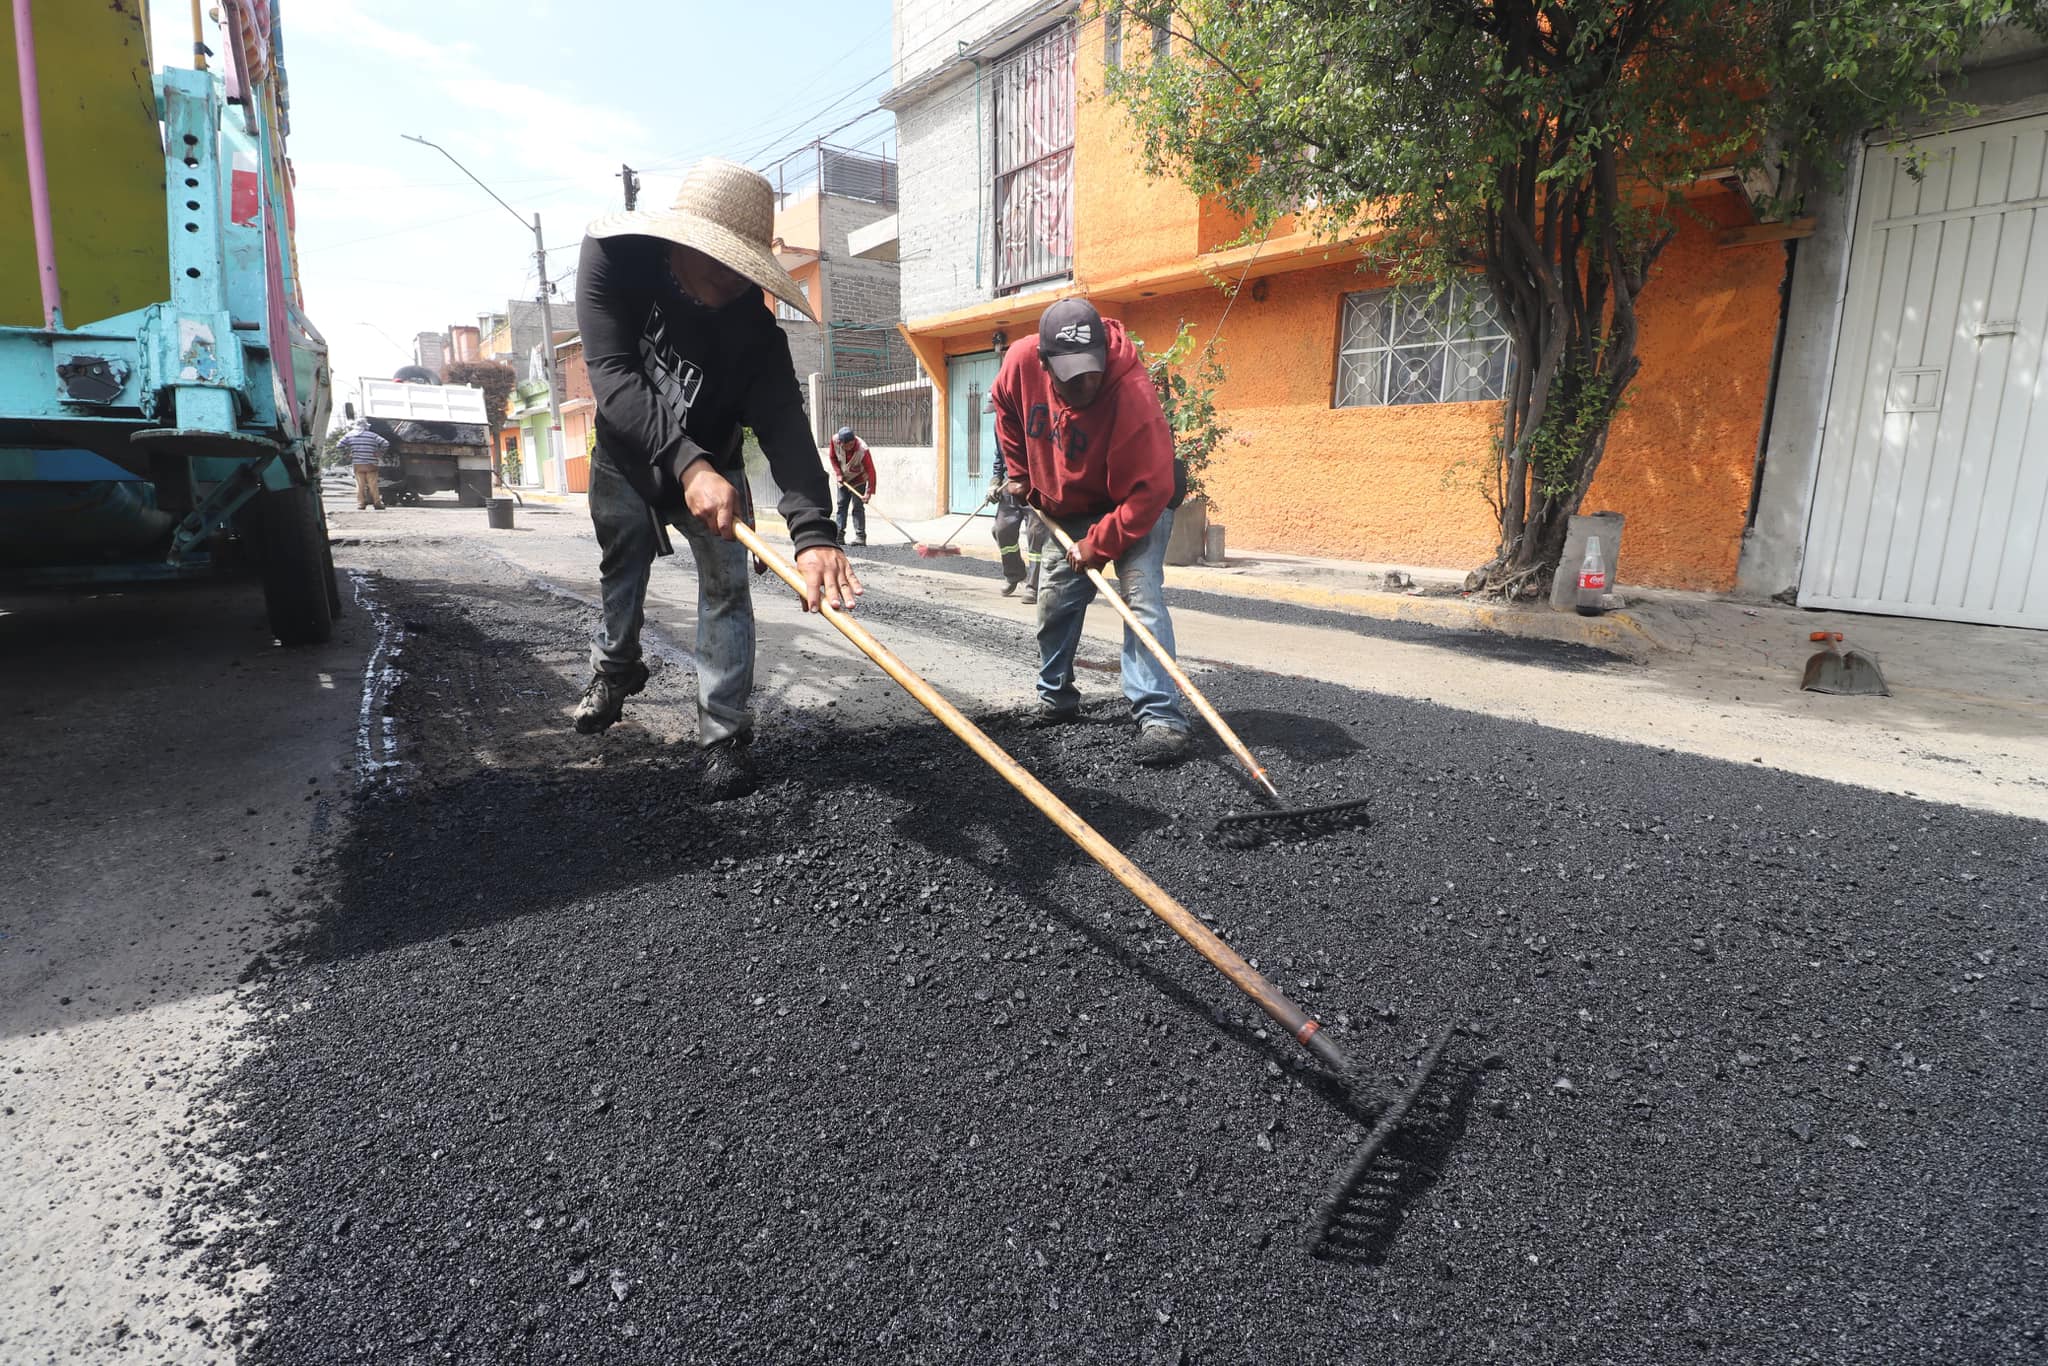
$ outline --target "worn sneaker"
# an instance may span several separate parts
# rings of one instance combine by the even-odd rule
[[[1137,738],[1133,743],[1131,754],[1134,762],[1149,767],[1166,767],[1176,764],[1186,757],[1191,747],[1191,741],[1187,732],[1162,724],[1147,724],[1142,727]]]
[[[598,734],[620,719],[625,698],[642,692],[650,676],[644,663],[637,662],[621,672],[594,672],[574,711],[574,727],[581,734]]]
[[[706,803],[717,803],[743,796],[754,791],[758,784],[758,775],[749,750],[752,736],[741,734],[719,741],[703,749],[703,765],[700,777],[700,794]]]
[[[1028,729],[1042,729],[1073,723],[1079,719],[1079,708],[1059,708],[1051,706],[1041,701],[1031,706],[1023,715],[1023,725]]]

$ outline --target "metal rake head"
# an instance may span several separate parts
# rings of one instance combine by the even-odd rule
[[[1303,808],[1278,808],[1222,817],[1215,822],[1212,833],[1215,842],[1226,848],[1242,850],[1252,849],[1271,842],[1315,838],[1344,829],[1368,827],[1370,822],[1367,810],[1369,799],[1356,799]]]
[[[1413,1195],[1436,1179],[1435,1167],[1449,1141],[1449,1130],[1455,1123],[1455,1101],[1445,1098],[1441,1072],[1445,1053],[1458,1028],[1448,1027],[1423,1051],[1414,1075],[1403,1090],[1384,1098],[1371,1130],[1316,1207],[1308,1237],[1308,1250],[1317,1257],[1374,1261],[1382,1254]]]

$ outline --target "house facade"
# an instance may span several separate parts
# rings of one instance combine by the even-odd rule
[[[904,331],[937,392],[935,479],[946,507],[966,512],[985,492],[996,458],[986,394],[1007,340],[1026,335],[1053,299],[1078,292],[1157,348],[1185,322],[1227,367],[1217,406],[1233,433],[1207,479],[1233,548],[1467,569],[1490,557],[1497,532],[1480,488],[1511,356],[1480,292],[1437,303],[1361,271],[1359,246],[1320,242],[1284,218],[1260,241],[1223,209],[1140,171],[1123,114],[1099,93],[1107,64],[1149,61],[1169,38],[1130,15],[1083,16],[1070,4],[898,0],[898,80],[885,102],[898,113]],[[1968,220],[1971,234],[2048,232],[2037,180],[2013,170],[1994,188],[1981,167],[2039,164],[2045,92],[2038,54],[2000,54],[1972,77],[1983,129],[1934,148],[1994,197],[1934,199],[1879,142],[1865,153],[1862,178],[1809,224],[1759,225],[1739,184],[1714,178],[1692,188],[1687,216],[1641,301],[1641,367],[1585,506],[1627,516],[1620,575],[1627,584],[1796,596],[1812,603],[2048,626],[2048,581],[2010,618],[1927,593],[1888,602],[1863,578],[1841,590],[1843,546],[1902,545],[1909,522],[1900,471],[1946,459],[1983,508],[2039,492],[2048,476],[2048,437],[1973,454],[1964,419],[1926,416],[1955,406],[1954,365],[1927,361],[1890,262],[1909,248],[1868,237],[1875,230]],[[1963,280],[1968,252],[1919,282],[1950,299],[1956,328],[2013,324],[2012,361],[1996,374],[1980,362],[1970,374],[2020,408],[2039,403],[2041,338],[2048,321],[2048,254],[2006,253],[2006,276],[1973,293]],[[2028,553],[2042,534],[2039,513],[1974,528]],[[1870,302],[1864,313],[1841,312],[1844,264],[1860,256]],[[1917,192],[1870,220],[1872,174]],[[1885,386],[1908,384],[1900,402],[1937,405],[1902,417]],[[1925,517],[1954,521],[1961,509],[1949,498]],[[2048,556],[2034,556],[2026,574],[2048,575]],[[1859,337],[1882,335],[1865,353],[1849,355]]]
[[[816,323],[771,295],[766,298],[789,342],[795,371],[804,388],[814,439],[822,447],[841,426],[851,425],[869,443],[878,467],[878,509],[897,518],[925,517],[934,513],[929,389],[897,324],[902,316],[895,226],[898,202],[898,164],[889,157],[814,142],[766,170],[778,193],[773,233],[778,257],[818,316]]]
[[[778,188],[773,232],[779,261],[797,282],[820,321],[813,323],[791,306],[769,297],[789,341],[798,376],[868,373],[906,367],[914,362],[895,325],[901,316],[897,262],[892,258],[855,256],[847,246],[850,235],[894,217],[897,206],[897,165],[892,158],[814,143],[776,164],[767,173]]]
[[[555,346],[555,372],[561,379],[560,411],[562,420],[566,492],[588,493],[591,457],[595,443],[596,406],[585,360],[580,334],[573,334]]]

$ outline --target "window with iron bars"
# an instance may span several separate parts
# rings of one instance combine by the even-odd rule
[[[1459,280],[1448,285],[1432,299],[1430,286],[1407,286],[1350,294],[1343,299],[1333,402],[1334,407],[1395,405],[1496,400],[1503,397],[1512,359],[1512,348],[1490,291],[1485,286]]]
[[[800,310],[788,302],[778,297],[776,311],[778,319],[789,321],[807,322],[811,320]],[[798,282],[800,295],[807,304],[812,298],[810,282]]]
[[[1035,39],[996,66],[994,77],[994,155],[995,283],[999,294],[1071,275],[1073,260],[1073,159],[1075,116],[1075,26],[1068,20]]]

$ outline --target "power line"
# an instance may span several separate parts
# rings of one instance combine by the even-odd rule
[[[772,151],[793,136],[799,135],[811,124],[855,98],[870,85],[890,75],[891,67],[861,81],[841,95],[808,112],[789,127],[778,133],[753,152],[740,159],[749,165]]]
[[[706,153],[700,149],[677,155],[660,164],[637,169],[656,171],[672,170],[687,166]],[[808,86],[844,63],[843,58],[835,58],[807,76],[778,84],[792,88]],[[893,15],[879,25],[870,27],[858,42],[849,46],[848,51],[863,45],[878,33],[893,28]],[[715,148],[739,131],[736,125],[699,144],[699,148]],[[859,84],[864,85],[876,78],[871,77]],[[815,113],[806,116],[806,120],[817,117]],[[893,62],[888,70],[893,70]]]
[[[799,136],[806,125],[821,121],[824,115],[858,96],[860,91],[877,80],[894,74],[895,63],[892,59],[891,65],[875,75],[865,79],[819,108],[799,119],[795,125],[772,138],[756,152],[741,160],[750,165],[794,136]],[[1012,3],[1012,0],[984,0],[981,4],[954,22],[953,29],[957,31],[998,5]],[[879,104],[875,109],[864,112],[859,118],[840,125],[841,129],[862,120],[881,110]],[[831,132],[803,139],[805,144],[831,136]]]

